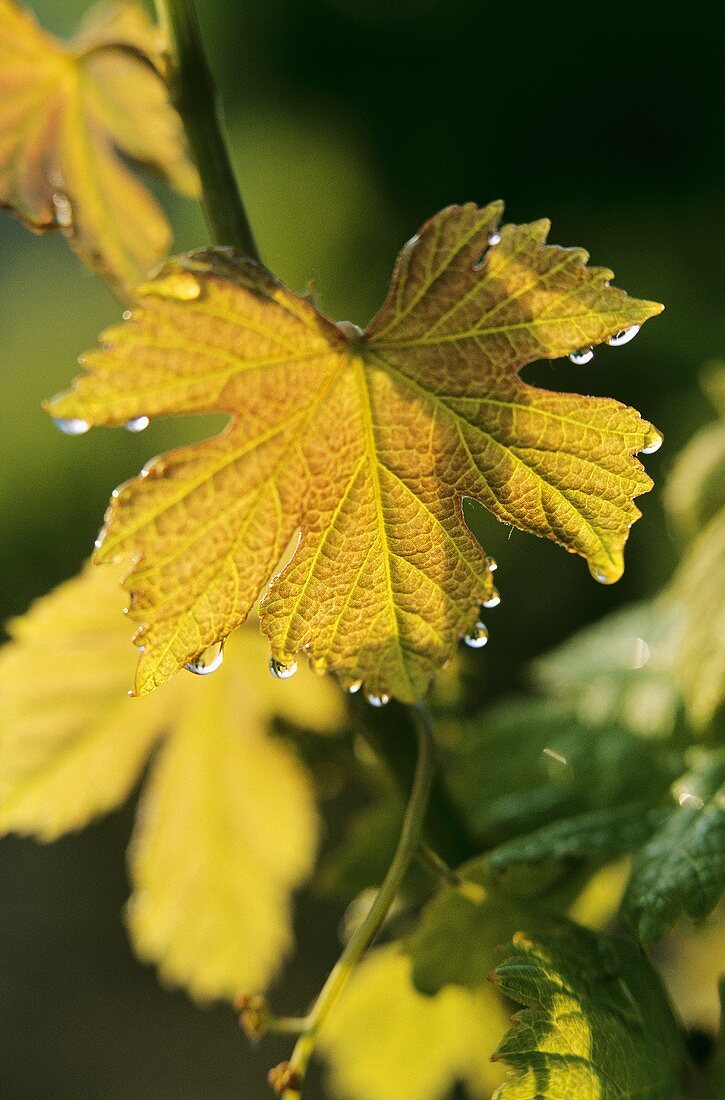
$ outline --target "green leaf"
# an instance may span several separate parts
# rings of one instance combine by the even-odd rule
[[[523,932],[514,937],[513,949],[508,959],[494,970],[493,981],[505,995],[525,1006],[494,1056],[508,1063],[512,1076],[497,1093],[498,1100],[623,1100],[641,1097],[651,1100],[680,1100],[683,1096],[681,1080],[685,1054],[679,1031],[658,978],[643,955],[628,941],[597,935],[569,922],[562,922],[533,937]]]
[[[532,833],[515,839],[494,849],[488,856],[491,867],[499,872],[514,866],[547,861],[591,861],[604,862],[640,847],[670,815],[666,809],[646,803],[635,804],[606,809],[559,820]]]
[[[559,647],[535,661],[532,666],[533,680],[542,691],[568,702],[585,723],[594,726],[613,721],[643,736],[666,736],[675,729],[682,704],[681,695],[672,673],[674,637],[678,619],[678,610],[659,601],[638,603],[616,612],[577,632]]]
[[[725,749],[715,753],[697,749],[692,770],[681,778],[673,789],[678,804],[662,827],[641,850],[636,860],[624,902],[625,912],[637,930],[642,941],[648,943],[661,937],[684,913],[693,919],[704,918],[713,910],[725,886]]]
[[[462,884],[443,886],[425,908],[416,927],[405,942],[405,949],[413,961],[413,981],[419,991],[431,996],[448,984],[476,988],[485,980],[497,957],[496,950],[508,942],[516,931],[533,920],[546,920],[550,912],[559,912],[568,905],[580,885],[561,873],[559,869],[526,870],[526,874],[503,876],[492,868],[487,857],[481,856],[467,862],[457,869]]]
[[[472,828],[486,848],[532,831],[561,818],[661,796],[678,773],[673,768],[670,746],[655,740],[644,740],[622,725],[608,719],[602,726],[583,721],[566,702],[515,697],[465,723],[461,750],[450,758],[452,786]]]

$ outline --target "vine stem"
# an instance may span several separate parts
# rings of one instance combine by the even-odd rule
[[[413,782],[396,850],[383,882],[366,917],[350,939],[326,981],[305,1021],[305,1027],[296,1044],[287,1067],[291,1079],[299,1083],[284,1090],[283,1100],[299,1100],[303,1081],[321,1028],[341,994],[354,968],[375,938],[388,913],[410,864],[420,850],[421,839],[431,786],[436,766],[436,753],[431,716],[425,704],[421,701],[411,707],[416,720],[418,755]]]
[[[236,246],[257,262],[262,262],[236,181],[223,131],[220,102],[215,82],[204,51],[194,0],[155,0],[159,23],[166,34],[168,45],[168,83],[172,102],[181,116],[191,151],[201,179],[203,208],[208,226],[215,244]]]

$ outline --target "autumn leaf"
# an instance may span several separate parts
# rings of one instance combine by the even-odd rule
[[[364,334],[350,324],[335,325],[259,266],[231,250],[208,250],[173,260],[139,290],[140,306],[126,322],[104,334],[104,349],[90,353],[74,389],[48,403],[53,417],[117,425],[134,417],[219,410],[232,418],[228,430],[213,440],[164,455],[118,491],[110,508],[98,558],[105,562],[130,553],[136,563],[127,581],[141,650],[136,690],[149,692],[202,650],[238,628],[297,536],[300,544],[263,599],[261,620],[276,662],[289,667],[302,649],[318,671],[334,670],[346,686],[363,680],[368,694],[410,701],[420,696],[463,634],[477,644],[479,604],[493,599],[490,563],[464,522],[464,498],[478,498],[502,521],[551,539],[587,558],[593,575],[605,584],[620,577],[627,531],[639,514],[631,499],[652,486],[634,453],[656,449],[661,436],[634,411],[610,399],[554,393],[524,384],[517,371],[537,358],[555,358],[608,339],[659,312],[659,305],[629,298],[609,285],[611,271],[585,267],[586,252],[544,245],[549,223],[498,228],[502,207],[495,203],[481,210],[469,204],[443,210],[401,251],[387,300]]]
[[[493,981],[506,996],[528,1007],[514,1017],[514,1024],[495,1054],[511,1067],[511,1077],[496,1094],[498,1100],[560,1100],[571,1096],[581,1100],[621,1100],[626,1097],[645,1096],[650,1100],[680,1100],[684,1096],[681,1079],[686,1057],[677,1025],[657,976],[645,957],[630,942],[610,936],[596,935],[568,921],[536,934],[517,933],[509,958],[494,970]]]
[[[296,692],[270,677],[266,668],[266,643],[251,624],[230,640],[223,668],[208,682],[184,675],[150,698],[128,699],[129,649],[120,611],[121,595],[115,569],[89,567],[40,601],[11,625],[12,640],[0,651],[0,830],[51,840],[122,803],[138,779],[154,747],[160,745],[144,790],[129,859],[133,891],[128,912],[131,935],[139,955],[156,964],[167,981],[184,984],[198,998],[232,996],[241,989],[263,987],[278,970],[291,946],[290,894],[311,872],[318,828],[311,783],[304,769],[283,741],[267,736],[273,716],[325,732],[338,728],[342,711],[336,689],[308,673]]]
[[[62,230],[85,263],[125,287],[145,276],[169,251],[171,230],[158,203],[130,171],[124,158],[156,168],[179,192],[193,197],[199,191],[198,177],[185,149],[180,119],[170,105],[163,77],[163,40],[141,7],[123,0],[114,0],[91,10],[75,37],[66,45],[42,30],[31,15],[10,0],[0,0],[0,201],[34,231]]]
[[[507,1023],[503,1006],[490,988],[483,987],[473,991],[449,986],[430,998],[414,990],[410,977],[410,962],[394,944],[374,950],[358,967],[319,1036],[319,1050],[330,1066],[333,1095],[344,1100],[444,1100],[457,1080],[465,1080],[472,1097],[488,1097],[501,1079],[500,1069],[490,1063],[490,1056]]]

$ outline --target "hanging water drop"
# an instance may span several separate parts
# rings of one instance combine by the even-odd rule
[[[74,436],[85,434],[90,428],[90,423],[80,418],[54,418],[53,422],[55,427],[64,434]]]
[[[130,432],[137,433],[144,431],[149,426],[150,420],[148,416],[143,415],[138,417],[130,419],[125,423],[125,429]]]
[[[490,235],[488,239],[488,243],[489,247],[494,247],[501,242],[501,235],[499,232],[495,232]]]
[[[497,589],[493,587],[489,595],[485,599],[481,601],[481,606],[486,609],[491,609],[500,605],[501,601],[500,595]]]
[[[641,453],[647,455],[657,452],[660,448],[663,442],[663,438],[654,428],[648,435],[645,441],[645,446],[641,449]]]
[[[485,565],[487,570],[491,573],[496,572],[498,565],[495,559],[489,556],[486,559]]]
[[[363,684],[363,680],[356,680],[347,685],[346,690],[348,694],[355,694],[359,692]]]
[[[464,641],[467,646],[473,649],[479,649],[483,647],[487,644],[489,636],[488,630],[483,622],[478,622],[472,630],[464,637]]]
[[[585,365],[593,359],[594,355],[594,351],[592,347],[585,347],[570,353],[568,357],[573,364],[580,366]]]
[[[69,228],[72,224],[72,208],[70,200],[67,195],[60,192],[55,192],[52,197],[56,224],[62,228]]]
[[[208,675],[216,671],[221,665],[223,661],[224,642],[220,641],[210,646],[199,654],[194,660],[186,664],[186,669],[194,674],[203,676]]]
[[[638,324],[634,324],[625,329],[618,332],[607,340],[607,344],[612,347],[619,347],[628,343],[636,337],[642,326]]]
[[[192,301],[198,299],[201,294],[201,286],[192,273],[182,269],[177,269],[168,272],[163,276],[147,284],[144,288],[145,293],[152,294],[163,298],[174,299],[181,301]]]
[[[376,695],[371,694],[367,696],[367,701],[372,707],[380,708],[388,704],[390,696],[386,694]]]
[[[290,664],[286,664],[274,658],[270,658],[269,665],[269,671],[276,679],[285,680],[290,678],[296,674],[298,666],[296,660]]]

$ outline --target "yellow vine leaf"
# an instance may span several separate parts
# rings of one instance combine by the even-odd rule
[[[127,580],[141,654],[135,690],[146,693],[241,624],[296,536],[300,544],[261,602],[261,621],[276,661],[289,666],[303,649],[317,671],[335,670],[345,686],[364,680],[367,693],[417,699],[462,635],[475,630],[480,604],[493,596],[490,562],[462,518],[465,497],[479,499],[502,521],[555,541],[588,559],[592,574],[605,584],[619,579],[628,529],[639,514],[631,499],[652,486],[635,453],[655,449],[661,437],[638,413],[614,400],[549,392],[522,382],[518,370],[535,359],[559,357],[610,338],[660,312],[660,305],[629,298],[609,285],[611,271],[586,267],[586,252],[545,245],[548,222],[499,228],[502,205],[449,207],[430,220],[400,254],[387,300],[364,333],[348,323],[334,324],[258,265],[227,249],[206,250],[173,260],[138,290],[139,308],[103,336],[103,348],[84,357],[85,375],[48,405],[52,416],[95,424],[121,424],[134,417],[224,410],[232,421],[223,435],[159,457],[114,494],[98,555],[102,562],[130,554],[136,562]]]
[[[191,197],[199,192],[198,176],[186,153],[180,118],[170,105],[163,75],[163,39],[142,8],[125,0],[115,0],[92,9],[70,43],[61,42],[41,29],[30,14],[11,0],[0,0],[0,201],[36,232],[62,230],[85,263],[124,287],[142,279],[168,252],[172,232],[158,203],[129,169],[124,158],[156,168],[174,188]]]
[[[266,642],[251,624],[230,640],[224,665],[207,683],[194,676],[180,677],[151,698],[129,699],[127,689],[130,655],[120,610],[121,595],[115,570],[87,566],[79,576],[65,583],[11,624],[11,640],[0,652],[0,830],[53,839],[122,803],[139,777],[155,745],[160,745],[144,790],[129,858],[133,890],[127,918],[137,953],[158,966],[164,979],[185,985],[198,998],[231,997],[242,989],[263,987],[277,971],[291,945],[290,894],[312,871],[318,827],[312,787],[305,770],[284,742],[267,735],[274,715],[325,733],[339,728],[342,718],[339,694],[331,684],[308,673],[296,691],[272,678],[266,670]]]
[[[504,1006],[492,988],[486,984],[475,990],[449,985],[430,998],[414,990],[410,975],[411,961],[393,945],[376,949],[357,967],[340,1001],[320,1032],[319,1050],[329,1064],[333,1095],[343,1100],[445,1100],[455,1082],[464,1080],[472,1097],[489,1097],[505,1075],[499,1066],[491,1063],[491,1055],[509,1026]]]

